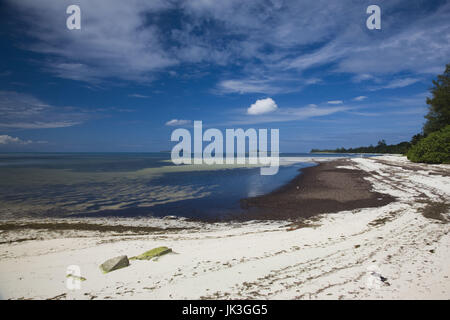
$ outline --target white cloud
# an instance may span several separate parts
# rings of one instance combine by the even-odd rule
[[[307,79],[306,78],[305,83],[309,85],[320,83],[323,81],[323,80],[319,78],[309,78],[311,79]]]
[[[335,43],[331,43],[314,52],[302,55],[299,56],[290,61],[286,59],[286,66],[290,68],[296,69],[301,71],[335,61],[344,57],[348,52],[350,48],[344,47],[338,47]]]
[[[393,81],[386,86],[384,87],[391,89],[405,87],[411,85],[420,81],[420,79],[410,78],[406,78],[404,79],[400,79]]]
[[[136,81],[151,81],[161,70],[172,69],[183,64],[196,64],[197,70],[204,65],[235,66],[244,79],[253,79],[245,83],[249,86],[240,88],[242,92],[282,92],[291,90],[297,86],[296,81],[277,84],[256,76],[255,68],[260,68],[267,74],[275,74],[279,77],[293,76],[301,71],[322,66],[328,71],[356,74],[354,81],[370,80],[374,75],[404,72],[417,73],[439,73],[448,61],[450,46],[448,17],[450,13],[450,2],[435,3],[423,9],[419,6],[412,8],[407,0],[391,0],[383,3],[383,12],[390,12],[383,16],[382,32],[370,32],[364,26],[366,16],[364,4],[354,0],[341,0],[330,6],[328,0],[302,1],[300,5],[296,0],[274,0],[262,2],[258,0],[229,0],[225,1],[193,0],[164,1],[122,0],[97,1],[83,0],[76,1],[82,9],[82,29],[70,33],[65,27],[65,9],[70,1],[39,0],[8,0],[9,6],[19,11],[9,14],[26,20],[28,25],[25,30],[31,38],[25,48],[44,54],[41,67],[60,77],[82,81],[93,82],[113,78]],[[238,81],[221,83],[225,91],[240,92]],[[169,26],[166,19],[159,19],[177,10],[177,21]],[[412,10],[403,10],[406,6]]]
[[[186,125],[191,123],[191,120],[185,120],[173,119],[169,121],[164,125],[169,126],[179,126]]]
[[[226,125],[246,125],[264,123],[276,123],[296,121],[305,120],[311,118],[325,116],[341,112],[343,112],[353,109],[346,106],[318,106],[314,104],[310,104],[303,107],[295,107],[278,109],[277,112],[269,115],[263,114],[257,117],[248,117],[243,119],[242,116],[238,119],[227,122]]]
[[[262,99],[258,100],[247,109],[247,114],[252,115],[259,115],[269,113],[276,111],[278,107],[274,100],[270,98],[265,98],[267,99]]]
[[[373,75],[365,73],[360,73],[362,74],[356,74],[352,79],[353,81],[359,83],[363,81],[374,80],[376,80],[376,76],[375,78]]]
[[[67,121],[51,121],[53,122],[47,121],[31,121],[29,122],[18,122],[4,123],[0,122],[0,127],[3,128],[27,129],[49,129],[69,127],[81,124],[81,122]]]
[[[275,77],[265,77],[260,75],[256,75],[250,78],[230,79],[220,81],[217,87],[220,93],[236,93],[243,94],[252,93],[275,94],[281,94],[301,91],[303,87],[316,84],[321,82],[321,79],[317,78],[282,77],[279,76]]]
[[[414,78],[404,78],[402,79],[396,79],[391,81],[385,85],[376,86],[369,89],[369,90],[374,91],[384,89],[393,89],[405,87],[411,85],[420,81],[420,79]]]
[[[367,96],[359,96],[352,99],[355,101],[362,101],[368,98]]]
[[[94,112],[84,112],[80,109],[72,107],[57,107],[50,105],[31,95],[12,91],[0,91],[0,128],[17,129],[30,129],[57,128],[74,126],[83,122],[94,116]]]
[[[130,94],[129,97],[144,99],[150,98],[148,97],[150,96],[140,94]]]
[[[413,73],[430,73],[435,74],[442,71],[443,66],[447,63],[450,50],[448,15],[450,14],[450,3],[443,3],[430,10],[421,10],[417,7],[415,12],[398,10],[408,5],[406,1],[397,0],[383,3],[383,11],[397,12],[383,16],[383,27],[387,32],[379,33],[375,36],[373,32],[369,32],[364,28],[354,27],[361,24],[361,16],[356,9],[350,12],[345,8],[352,6],[351,1],[341,1],[334,14],[330,15],[331,23],[342,23],[337,15],[341,15],[341,10],[348,11],[342,15],[347,21],[347,28],[338,32],[329,31],[330,41],[324,42],[323,46],[314,51],[296,55],[292,58],[283,59],[280,64],[287,68],[294,68],[302,71],[319,66],[331,66],[331,71],[356,74],[354,81],[360,81],[374,79],[373,74],[393,74],[405,71]],[[317,1],[318,6],[322,5]],[[422,45],[427,42],[427,46]]]
[[[30,140],[21,140],[21,139],[17,137],[13,137],[8,135],[0,135],[0,145],[13,144],[21,144],[23,145],[32,143],[32,141]]]
[[[336,105],[343,104],[343,101],[341,100],[334,100],[326,102],[329,104]]]
[[[18,10],[17,16],[24,18],[29,27],[24,30],[34,41],[27,43],[26,48],[46,55],[41,66],[57,76],[63,78],[94,83],[110,77],[141,82],[151,80],[151,73],[178,63],[163,46],[161,41],[162,31],[154,24],[150,22],[150,16],[173,7],[168,1],[157,0],[151,1],[130,0],[125,2],[120,0],[101,1],[79,0],[77,2],[81,9],[81,30],[69,32],[65,27],[66,9],[70,2],[66,0],[57,1],[49,0],[25,0],[19,1],[9,0],[9,5]]]
[[[286,89],[277,85],[277,84],[266,80],[244,79],[232,79],[230,80],[224,80],[220,82],[218,86],[220,91],[226,93],[237,93],[241,94],[252,93],[258,93],[275,94],[285,92]]]

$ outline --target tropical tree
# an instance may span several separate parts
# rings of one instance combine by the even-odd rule
[[[450,64],[447,64],[445,71],[442,75],[438,75],[437,79],[432,81],[434,86],[430,89],[432,94],[432,98],[427,98],[426,102],[429,106],[429,112],[425,117],[427,120],[423,128],[423,132],[425,136],[429,135],[431,133],[439,130],[450,124]]]

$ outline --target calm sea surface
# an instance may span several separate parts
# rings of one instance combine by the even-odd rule
[[[309,163],[297,163],[287,166],[281,166],[278,174],[271,176],[261,176],[259,167],[231,167],[199,165],[188,165],[176,166],[171,163],[169,153],[27,153],[0,153],[0,219],[29,216],[34,217],[96,216],[155,216],[159,217],[169,215],[203,219],[225,218],[231,214],[235,215],[244,212],[240,209],[239,200],[243,198],[265,194],[275,190],[295,177],[299,169],[313,165]],[[299,157],[304,155],[311,158],[312,154],[282,154],[281,156]],[[337,155],[317,154],[321,157]]]

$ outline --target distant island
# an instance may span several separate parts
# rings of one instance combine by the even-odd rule
[[[411,146],[411,142],[402,142],[398,144],[387,145],[385,140],[380,140],[376,146],[370,145],[371,146],[353,148],[345,149],[347,148],[325,149],[313,149],[309,152],[314,153],[372,153],[395,154],[406,154]]]

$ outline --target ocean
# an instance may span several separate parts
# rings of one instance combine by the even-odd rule
[[[258,167],[194,165],[174,166],[170,160],[170,153],[2,153],[0,157],[0,219],[11,219],[25,217],[41,218],[50,217],[133,217],[150,216],[155,217],[174,216],[205,220],[221,220],[244,213],[240,206],[240,199],[269,193],[285,184],[299,174],[299,170],[314,164],[299,162],[281,166],[277,175],[262,176]],[[310,157],[315,155],[306,154],[281,154],[280,157]],[[343,156],[334,154],[318,154],[315,156],[326,157]]]

